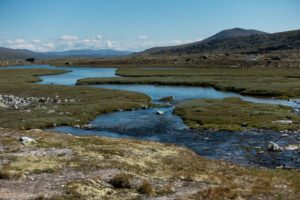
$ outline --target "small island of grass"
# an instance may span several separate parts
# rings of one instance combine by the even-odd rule
[[[255,103],[243,101],[238,98],[226,98],[221,100],[201,99],[193,100],[182,103],[177,106],[175,110],[175,114],[181,116],[186,124],[192,128],[200,130],[205,129],[219,130],[236,131],[252,128],[260,129],[283,130],[299,130],[300,124],[300,117],[293,112],[292,108],[286,106]]]

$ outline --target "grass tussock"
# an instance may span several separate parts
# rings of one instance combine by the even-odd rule
[[[143,183],[139,186],[137,190],[140,194],[151,195],[155,194],[155,190],[151,183],[150,183],[147,181],[143,181]]]
[[[128,174],[122,173],[116,175],[110,180],[110,184],[115,188],[131,188],[132,186],[132,176]]]

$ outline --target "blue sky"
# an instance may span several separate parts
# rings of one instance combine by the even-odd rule
[[[222,30],[237,27],[261,30],[271,33],[296,29],[300,29],[300,0],[294,0],[181,0],[0,0],[0,46],[15,48],[25,48],[38,51],[46,51],[76,49],[96,49],[107,48],[136,51],[155,46],[173,45],[197,41],[210,36]]]

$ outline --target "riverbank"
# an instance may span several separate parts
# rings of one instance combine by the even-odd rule
[[[214,161],[202,158],[186,148],[152,142],[139,141],[126,139],[114,139],[94,136],[80,137],[37,130],[23,131],[14,131],[6,129],[0,129],[0,155],[1,159],[0,176],[0,192],[3,199],[12,199],[21,196],[25,199],[47,198],[58,199],[100,199],[131,199],[140,198],[149,199],[155,197],[165,197],[179,199],[214,199],[225,198],[260,199],[276,199],[280,198],[295,199],[299,196],[300,183],[299,170],[275,170],[246,168],[220,161]],[[24,136],[31,138],[33,142],[22,142],[18,139]]]
[[[150,104],[150,98],[145,95],[139,93],[115,90],[93,88],[87,87],[73,87],[53,85],[46,85],[34,84],[42,79],[36,76],[66,73],[66,71],[62,70],[30,69],[2,69],[0,76],[0,95],[11,95],[15,97],[12,99],[21,99],[24,101],[25,98],[34,99],[43,99],[52,103],[35,103],[34,106],[28,106],[25,108],[17,108],[13,106],[9,107],[0,107],[0,127],[16,129],[21,129],[42,128],[53,127],[61,125],[78,126],[84,125],[102,113],[112,112],[121,109],[131,109],[144,107]]]
[[[274,105],[246,102],[238,98],[226,98],[221,100],[214,100],[200,99],[184,102],[175,107],[174,113],[180,116],[189,127],[200,130],[209,129],[213,130],[236,131],[251,129],[264,129],[280,131],[300,131],[300,117],[296,114],[292,108],[280,105]]]
[[[105,78],[89,78],[78,80],[76,85],[103,84],[147,84],[170,85],[202,86],[207,87],[212,87],[218,90],[236,92],[245,95],[268,97],[273,97],[285,99],[292,98],[299,98],[300,96],[300,73],[299,69],[277,68],[228,68],[209,68],[195,69],[187,68],[183,69],[178,68],[170,70],[170,69],[139,68],[133,69],[118,69],[117,74],[123,77]]]

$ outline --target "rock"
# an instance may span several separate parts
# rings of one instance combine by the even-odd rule
[[[284,148],[285,150],[290,151],[298,150],[299,148],[299,146],[298,145],[290,144],[285,147]]]
[[[162,111],[156,111],[156,114],[159,115],[163,115],[165,113]]]
[[[173,101],[174,99],[174,97],[172,96],[165,96],[167,97],[163,97],[158,100],[160,101]]]
[[[19,140],[25,145],[37,142],[35,140],[29,137],[23,136],[24,137],[20,137]]]
[[[267,146],[267,150],[270,151],[282,151],[282,148],[277,144],[273,142],[269,142]]]
[[[44,131],[40,129],[39,129],[33,129],[29,130],[31,131],[39,133]]]
[[[276,120],[278,121],[273,121],[273,123],[280,123],[286,125],[291,125],[293,123],[292,120]]]
[[[171,107],[172,106],[169,102],[165,104],[167,107]]]
[[[91,129],[92,128],[92,124],[85,124],[87,125],[83,125],[82,128],[87,129]]]
[[[44,97],[42,97],[38,99],[38,102],[43,103],[47,102],[46,101],[46,98]]]
[[[47,113],[49,114],[54,113],[55,113],[55,110],[49,110]]]
[[[142,105],[141,108],[143,109],[147,109],[149,107],[146,105]]]
[[[248,126],[248,123],[246,122],[244,122],[240,124],[242,125],[240,126],[244,127]]]
[[[288,165],[283,166],[283,169],[289,169],[287,170],[296,169],[296,166],[295,166],[291,164],[286,164]]]
[[[76,125],[73,127],[77,128],[81,128],[80,125]]]
[[[0,108],[7,108],[9,107],[4,104],[5,103],[0,102]]]

